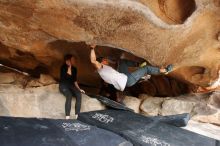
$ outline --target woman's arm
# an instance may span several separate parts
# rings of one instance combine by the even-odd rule
[[[82,93],[85,93],[85,91],[80,88],[77,81],[75,81],[74,84],[77,89]]]

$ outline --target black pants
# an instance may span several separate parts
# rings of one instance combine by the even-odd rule
[[[60,84],[59,87],[61,93],[66,97],[65,108],[65,112],[66,116],[70,116],[71,107],[72,97],[75,96],[76,98],[75,110],[75,114],[79,114],[80,113],[81,103],[81,93],[77,88],[72,85],[73,86],[62,84]]]
[[[102,81],[102,85],[99,93],[101,96],[107,97],[112,100],[116,101],[117,97],[116,93],[117,91],[113,85],[105,83],[106,82]]]

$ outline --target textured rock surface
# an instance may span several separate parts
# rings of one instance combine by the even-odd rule
[[[27,117],[56,118],[54,119],[60,118],[64,118],[65,116],[64,112],[65,98],[62,94],[59,93],[57,84],[35,88],[29,88],[23,89],[15,85],[7,84],[3,84],[5,85],[0,85],[0,115],[3,116]],[[105,109],[105,106],[104,106],[97,100],[89,97],[83,94],[82,99],[82,105],[81,110],[82,112]],[[75,98],[73,98],[72,104],[71,115],[74,115],[75,111],[74,104],[75,106]]]
[[[220,125],[220,108],[216,106],[216,101],[214,105],[213,104],[213,97],[217,98],[215,97],[220,94],[218,93],[220,92],[213,92],[215,93],[204,94],[186,95],[173,98],[167,97],[169,98],[149,97],[148,95],[144,95],[142,94],[139,98],[144,99],[140,107],[141,111],[142,114],[147,115],[155,116],[156,115],[172,115],[184,113],[190,113],[192,119],[200,122],[216,124],[216,125]]]
[[[202,123],[195,121],[191,120],[187,123],[189,124],[185,127],[183,128],[185,129],[193,132],[198,133],[205,136],[220,140],[220,134],[219,136],[220,131],[220,127],[218,126],[213,125],[208,123]]]
[[[141,100],[135,97],[126,96],[123,101],[124,104],[131,109],[135,110],[134,111],[134,112],[139,113],[140,103],[141,105]]]
[[[171,99],[167,99],[169,100],[165,100],[162,105],[162,111],[161,115],[174,115],[178,113],[180,114],[185,113],[191,113],[193,109],[193,108],[195,105],[195,103],[193,102],[181,100]]]
[[[6,84],[13,83],[15,81],[14,76],[15,78],[15,74],[13,73],[0,73],[0,84]]]
[[[31,78],[31,77],[12,72],[5,73],[1,73],[2,80],[3,84],[0,84],[0,115],[13,116],[38,117],[63,118],[64,114],[64,107],[65,97],[59,93],[58,84],[54,84],[54,80],[49,76],[41,75],[41,78]],[[200,94],[184,95],[173,98],[169,97],[165,98],[159,97],[154,97],[145,94],[141,94],[138,98],[129,96],[125,96],[124,102],[129,108],[133,109],[136,113],[141,113],[148,116],[165,115],[171,115],[185,113],[187,112],[191,114],[193,120],[220,125],[220,117],[219,98],[220,92],[212,92],[214,93]],[[105,109],[105,107],[98,101],[85,95],[83,95],[81,112]],[[72,108],[72,114],[74,113],[74,109],[75,99],[73,99]]]
[[[216,108],[220,108],[220,93],[219,92],[215,92],[214,95],[213,93],[209,99],[208,103],[216,107]]]
[[[28,82],[26,86],[29,87],[37,87],[44,86],[58,83],[53,79],[54,78],[50,76],[45,74],[40,74],[40,77],[36,79],[28,80]]]
[[[46,85],[55,84],[56,82],[51,76],[43,74],[41,74],[39,80],[40,83],[44,85]]]
[[[140,108],[142,111],[144,115],[149,116],[156,116],[161,114],[161,110],[162,104],[164,100],[165,99],[161,98],[150,97],[146,99],[145,99],[143,103],[142,103]]]
[[[215,79],[219,68],[219,53],[220,43],[218,40],[218,35],[220,31],[220,11],[219,0],[188,0],[184,1],[180,0],[117,0],[119,1],[111,0],[107,1],[99,0],[52,0],[48,1],[26,0],[20,0],[14,1],[0,0],[0,46],[1,50],[0,57],[0,62],[34,74],[43,73],[48,73],[57,78],[59,66],[63,55],[68,52],[75,53],[79,58],[79,81],[91,85],[97,83],[98,78],[96,74],[91,73],[93,69],[89,63],[87,58],[89,49],[85,43],[75,43],[78,42],[95,42],[102,46],[110,46],[125,50],[130,52],[149,61],[151,64],[160,66],[173,63],[176,69],[171,76],[190,83],[204,85]],[[111,50],[107,47],[103,47],[100,55],[106,54],[111,55]]]

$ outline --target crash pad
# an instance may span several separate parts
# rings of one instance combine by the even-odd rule
[[[181,114],[166,116],[147,116],[147,118],[154,120],[156,122],[161,122],[172,125],[178,127],[182,127],[187,126],[188,122],[190,119],[190,115],[187,113],[183,113],[185,114]]]
[[[76,120],[56,120],[48,119],[26,118],[0,117],[0,145],[3,146],[122,146],[120,145],[127,146],[132,146],[132,144],[123,138],[116,134],[112,132],[95,127]]]
[[[129,108],[122,104],[112,100],[106,97],[98,95],[89,95],[90,97],[98,99],[100,102],[108,107],[115,109],[124,110],[133,111],[133,110]]]
[[[210,138],[188,131],[175,126],[174,126],[160,122],[155,122],[155,120],[143,116],[135,113],[123,110],[116,110],[110,109],[112,110],[105,110],[97,111],[82,113],[79,115],[78,120],[82,121],[89,124],[114,132],[120,135],[131,142],[136,146],[220,146],[218,141],[214,139]]]

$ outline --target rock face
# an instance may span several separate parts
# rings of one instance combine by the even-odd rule
[[[39,78],[34,79],[28,76],[23,75],[13,72],[9,72],[5,73],[1,73],[0,94],[0,116],[11,116],[30,117],[53,118],[64,118],[64,111],[65,97],[60,93],[58,88],[58,84],[54,82],[53,78],[49,76],[43,75]],[[149,95],[142,94],[138,97],[126,96],[123,102],[124,102],[126,106],[132,109],[137,113],[140,113],[147,116],[168,115],[172,115],[184,113],[190,113],[192,119],[201,122],[210,123],[220,125],[220,113],[219,102],[220,92],[212,92],[214,93],[200,94],[184,95],[176,97],[153,97]],[[100,103],[97,99],[91,98],[84,94],[83,93],[82,99],[81,112],[84,112],[98,110],[102,110],[106,107]],[[72,105],[71,115],[74,115],[75,98],[73,98]]]
[[[135,113],[139,113],[140,103],[141,105],[141,100],[135,97],[126,96],[123,101],[123,102],[128,108],[133,109]]]
[[[193,108],[195,105],[195,103],[193,102],[181,100],[171,99],[169,100],[165,100],[162,105],[162,113],[160,114],[165,115],[174,115],[178,113],[180,114],[185,113],[191,113]]]
[[[3,116],[27,117],[52,118],[57,119],[62,118],[62,120],[65,116],[64,109],[65,102],[65,98],[58,90],[58,85],[56,84],[34,88],[29,88],[23,89],[15,85],[8,84],[0,85],[0,115]],[[82,99],[81,112],[91,111],[96,110],[101,110],[105,109],[105,106],[104,106],[97,100],[89,97],[84,94],[83,93]],[[75,102],[75,98],[73,98],[72,104],[71,115],[75,115],[75,107],[74,109]]]
[[[51,76],[43,74],[41,74],[39,79],[35,79],[29,80],[28,84],[27,82],[27,87],[35,87],[44,86],[58,83],[51,77]]]
[[[210,96],[208,103],[212,105],[217,108],[220,108],[220,93],[218,92],[216,92]]]
[[[217,133],[220,133],[220,127],[212,124],[206,123],[202,123],[195,121],[191,120],[187,123],[189,124],[185,127],[183,128],[193,132],[206,136],[216,139],[220,140],[220,135]]]
[[[156,116],[160,114],[161,114],[161,107],[164,100],[163,98],[159,98],[149,97],[145,99],[141,105],[141,107],[140,107],[143,112],[144,115],[149,116]]]
[[[63,54],[68,53],[75,53],[78,57],[79,81],[90,85],[97,84],[99,79],[95,73],[88,59],[89,48],[85,43],[97,43],[102,48],[99,55],[117,56],[117,51],[108,47],[113,47],[125,50],[145,59],[153,65],[161,66],[173,63],[175,66],[175,71],[170,75],[188,83],[197,84],[205,86],[217,77],[217,72],[219,68],[219,53],[220,43],[218,40],[218,35],[220,31],[220,8],[218,0],[185,0],[184,2],[181,0],[117,0],[119,1],[111,0],[106,1],[100,0],[72,0],[74,1],[62,0],[41,1],[33,0],[18,0],[14,1],[0,0],[0,46],[1,50],[0,57],[0,63],[26,71],[33,74],[48,73],[58,78],[59,74],[59,67],[62,63]]]
[[[190,113],[192,119],[196,121],[207,123],[211,123],[213,124],[220,125],[220,108],[216,106],[216,101],[214,105],[213,104],[213,100],[217,100],[215,95],[219,95],[219,92],[213,92],[215,93],[202,95],[202,94],[189,95],[181,96],[174,98],[166,97],[168,98],[151,97],[147,95],[142,95],[138,98],[142,99],[142,103],[140,107],[142,115],[143,114],[149,116],[154,116],[161,115],[165,116],[168,115],[172,115],[186,113]]]
[[[0,84],[6,84],[13,83],[15,81],[14,76],[14,74],[12,73],[0,73]]]

